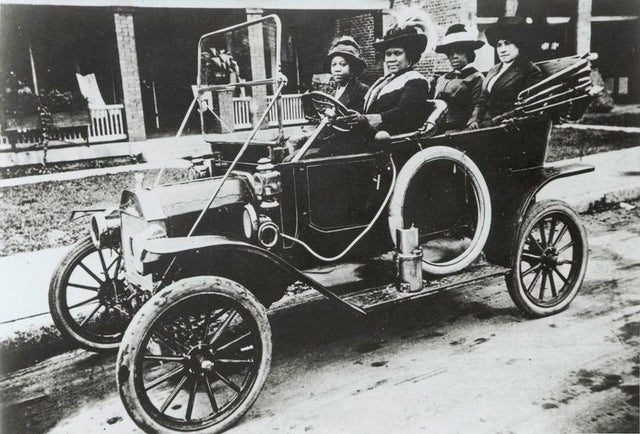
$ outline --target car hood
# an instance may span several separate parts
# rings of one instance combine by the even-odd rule
[[[166,221],[168,226],[173,226],[177,220],[187,223],[200,213],[208,203],[213,195],[220,186],[222,178],[220,177],[176,184],[164,185],[149,189],[124,190],[121,200],[121,208],[125,213],[128,208],[147,221]],[[233,175],[225,181],[209,209],[220,212],[255,200],[253,189],[247,177]],[[194,216],[192,219],[187,216]]]

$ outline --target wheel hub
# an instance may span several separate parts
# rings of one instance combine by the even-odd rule
[[[200,343],[191,349],[187,355],[187,369],[192,373],[202,375],[214,371],[215,367],[215,362],[211,355],[208,345]]]
[[[114,307],[121,304],[122,300],[117,300],[117,294],[124,296],[123,291],[122,291],[125,286],[123,280],[115,279],[107,279],[99,285],[98,292],[98,298],[101,304],[105,305],[109,307]]]
[[[542,263],[543,267],[549,269],[553,268],[557,266],[559,261],[558,257],[558,253],[556,249],[552,247],[545,249],[542,255]]]

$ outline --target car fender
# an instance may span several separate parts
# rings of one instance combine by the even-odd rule
[[[155,239],[147,241],[142,251],[143,274],[154,273],[165,273],[171,263],[173,267],[178,266],[180,278],[202,275],[214,275],[227,278],[241,284],[254,294],[266,307],[283,297],[288,286],[297,281],[305,283],[331,299],[357,313],[364,314],[362,310],[344,301],[329,289],[297,269],[281,258],[269,251],[257,246],[218,235],[199,236]]]
[[[555,165],[524,170],[512,173],[506,183],[513,187],[508,190],[500,190],[501,205],[494,204],[494,218],[487,243],[484,250],[491,262],[501,265],[509,266],[511,255],[514,250],[513,244],[518,234],[528,209],[536,202],[536,196],[546,185],[558,179],[574,176],[593,171],[594,167],[590,165],[579,163]]]
[[[286,291],[287,286],[299,279],[299,272],[285,261],[268,251],[254,245],[217,235],[167,238],[148,240],[145,244],[142,254],[143,274],[154,273],[164,274],[171,263],[172,270],[178,270],[178,277],[182,278],[201,275],[214,275],[234,280],[249,289],[266,306],[281,298]]]

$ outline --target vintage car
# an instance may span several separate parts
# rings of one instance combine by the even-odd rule
[[[280,21],[275,15],[204,35],[199,42],[199,73],[192,110],[197,101],[205,139],[211,143],[212,155],[193,160],[192,180],[162,184],[160,174],[151,188],[138,179],[134,188],[123,191],[119,206],[92,215],[89,236],[78,242],[56,270],[50,289],[51,312],[62,333],[84,348],[99,351],[119,348],[116,378],[123,403],[136,424],[148,432],[219,432],[231,426],[249,409],[262,389],[270,367],[272,350],[267,308],[285,296],[288,286],[301,282],[359,316],[486,278],[503,276],[515,305],[530,317],[553,315],[567,308],[582,284],[587,264],[587,237],[577,213],[561,200],[536,201],[538,191],[553,180],[594,170],[583,164],[545,166],[545,156],[551,125],[567,117],[580,117],[593,97],[588,56],[574,57],[540,63],[548,78],[520,94],[515,110],[501,125],[474,131],[445,132],[438,125],[447,104],[425,100],[433,109],[421,130],[397,136],[350,127],[343,119],[350,112],[331,96],[315,91],[303,96],[306,113],[315,125],[301,148],[287,156],[281,120],[272,139],[258,138],[269,113],[281,113],[281,91],[285,83],[279,73]],[[224,125],[223,102],[240,93],[265,101],[250,133],[234,142],[209,133],[211,127]],[[212,47],[233,57],[235,78],[207,73],[205,62]]]

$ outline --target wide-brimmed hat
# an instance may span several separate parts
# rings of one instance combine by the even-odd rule
[[[382,39],[374,41],[373,46],[378,52],[383,52],[392,47],[401,47],[412,53],[419,58],[426,48],[428,44],[427,27],[429,24],[420,16],[415,16],[399,21],[388,28]]]
[[[325,67],[328,68],[332,58],[338,55],[345,57],[355,71],[351,71],[356,74],[357,74],[363,70],[366,66],[366,62],[363,58],[361,48],[353,38],[349,36],[342,36],[334,41],[325,59]]]
[[[464,50],[475,50],[484,45],[484,42],[476,39],[466,28],[464,24],[454,24],[448,28],[441,44],[437,45],[435,49],[437,53],[444,53],[453,48],[461,48]]]
[[[524,18],[513,16],[505,16],[498,19],[497,23],[486,29],[485,35],[489,44],[494,47],[496,46],[498,40],[504,39],[509,40],[519,46],[521,45],[531,36],[532,26],[527,24]]]

